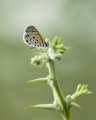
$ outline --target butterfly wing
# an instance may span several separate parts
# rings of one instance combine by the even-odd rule
[[[37,29],[33,26],[28,26],[25,30],[23,37],[24,42],[29,45],[30,45],[30,48],[39,47],[43,47],[47,46],[46,43]]]

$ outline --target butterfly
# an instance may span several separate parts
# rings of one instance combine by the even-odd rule
[[[27,26],[24,31],[23,38],[24,42],[31,47],[30,48],[30,49],[40,47],[46,47],[50,45],[46,42],[45,41],[39,32],[34,26],[30,25],[31,26]]]

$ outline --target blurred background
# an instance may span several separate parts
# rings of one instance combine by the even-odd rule
[[[75,120],[85,120],[96,119],[96,114],[95,110],[96,106],[95,101],[96,103],[96,1],[94,0],[41,0],[27,0],[29,1],[23,0],[0,0],[0,62],[0,120],[21,120],[62,120],[60,114],[55,111],[44,110],[38,109],[24,109],[25,106],[43,103],[53,103],[53,97],[52,92],[50,88],[47,84],[38,83],[34,83],[26,84],[26,81],[37,78],[41,77],[45,77],[49,74],[46,67],[36,68],[30,64],[30,59],[34,56],[34,52],[37,49],[30,50],[28,45],[24,44],[22,37],[24,30],[27,25],[34,25],[40,32],[43,37],[52,40],[56,35],[61,38],[62,43],[72,48],[65,52],[61,61],[55,61],[56,72],[60,86],[65,96],[70,94],[70,95],[74,93],[78,84],[89,84],[88,89],[93,93],[89,95],[83,95],[77,99],[77,103],[84,109],[79,109],[74,107],[71,111],[72,119]]]

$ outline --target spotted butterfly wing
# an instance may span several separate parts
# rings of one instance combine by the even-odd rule
[[[41,35],[38,31],[34,26],[28,26],[25,30],[23,35],[23,39],[26,44],[30,46],[31,49],[37,47],[47,47],[48,46],[48,42],[47,44]]]

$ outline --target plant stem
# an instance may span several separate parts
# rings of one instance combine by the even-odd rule
[[[65,97],[64,97],[62,92],[59,86],[55,72],[55,70],[54,61],[50,59],[48,63],[47,62],[47,66],[49,71],[49,85],[51,86],[53,93],[54,97],[54,101],[58,101],[59,111],[61,114],[64,120],[71,120],[70,117],[70,110],[67,105]]]

